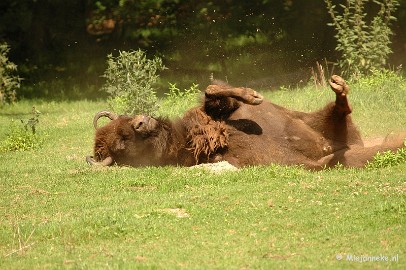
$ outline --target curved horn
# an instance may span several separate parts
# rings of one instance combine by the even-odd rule
[[[114,113],[105,110],[97,113],[96,114],[94,117],[93,122],[94,128],[97,129],[97,122],[99,118],[104,117],[108,117],[110,120],[114,120],[118,118],[118,117],[119,116]]]
[[[93,157],[92,156],[88,156],[87,155],[86,160],[89,165],[94,165],[109,166],[113,164],[113,160],[112,157],[108,157],[103,160],[104,161],[99,162],[95,161]]]

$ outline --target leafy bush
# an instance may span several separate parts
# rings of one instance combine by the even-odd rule
[[[196,104],[198,95],[200,91],[197,84],[193,84],[187,89],[181,90],[174,84],[169,83],[170,87],[169,88],[169,92],[165,94],[165,98],[161,102],[161,106],[159,111],[159,115],[171,118],[174,117],[181,116],[185,111],[189,109]]]
[[[345,5],[340,4],[342,11],[342,16],[336,10],[336,6],[332,4],[332,0],[325,0],[328,11],[333,21],[329,25],[334,26],[337,32],[336,37],[338,44],[336,49],[342,53],[342,58],[337,62],[345,76],[352,76],[359,77],[368,73],[373,69],[381,69],[385,67],[387,63],[388,55],[393,52],[390,47],[391,42],[390,39],[393,33],[390,28],[390,23],[397,18],[392,16],[399,4],[398,0],[373,0],[372,2],[380,6],[377,14],[368,22],[366,17],[371,16],[365,12],[365,4],[370,0],[347,0]]]
[[[145,114],[152,115],[156,114],[158,108],[156,92],[153,87],[159,77],[156,72],[165,69],[161,59],[158,56],[151,60],[146,57],[145,53],[141,50],[135,51],[120,51],[119,56],[114,57],[110,54],[107,61],[108,66],[103,76],[106,80],[102,89],[109,94],[109,105],[116,113],[123,114]]]
[[[400,149],[395,152],[389,150],[385,152],[381,153],[378,152],[374,157],[374,159],[365,166],[368,168],[381,168],[393,166],[403,163],[406,163],[406,143],[404,147]]]
[[[27,120],[20,120],[20,123],[13,121],[12,122],[9,128],[9,131],[4,141],[0,142],[0,152],[19,151],[23,151],[28,150],[35,149],[41,146],[44,140],[42,136],[37,133],[37,126],[39,123],[39,117],[40,113],[33,107],[32,113],[32,117]]]
[[[5,43],[0,45],[0,106],[8,103],[12,103],[16,101],[16,93],[20,86],[21,78],[13,74],[17,71],[17,67],[14,63],[10,62],[7,55],[10,49],[8,45]]]
[[[373,69],[369,75],[358,78],[354,84],[356,84],[356,87],[363,89],[367,91],[375,91],[379,88],[383,86],[394,91],[400,88],[406,87],[406,78],[399,74],[399,72],[393,71],[386,69],[379,70]]]

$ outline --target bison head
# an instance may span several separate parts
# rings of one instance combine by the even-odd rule
[[[136,166],[158,165],[163,160],[162,156],[164,155],[168,141],[169,127],[164,121],[143,115],[138,115],[133,117],[125,116],[119,116],[107,111],[101,111],[95,115],[93,123],[96,130],[94,149],[94,157],[86,157],[87,162],[92,165],[101,165],[108,166],[114,164]],[[112,120],[104,126],[97,128],[97,121],[102,117],[107,117]]]

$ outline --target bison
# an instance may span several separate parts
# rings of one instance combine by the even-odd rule
[[[93,156],[86,157],[87,162],[93,165],[159,166],[168,165],[191,166],[202,163],[211,163],[219,161],[226,161],[237,167],[252,165],[262,165],[274,163],[285,165],[302,165],[309,169],[322,169],[341,164],[347,167],[363,167],[378,151],[395,150],[404,145],[404,135],[385,140],[382,144],[369,147],[365,147],[358,130],[350,116],[352,110],[347,97],[350,88],[340,76],[334,75],[328,81],[335,95],[335,100],[316,112],[308,113],[290,110],[264,100],[262,96],[251,88],[233,87],[225,83],[217,82],[207,87],[202,104],[186,112],[182,118],[175,120],[170,120],[163,118],[155,118],[145,115],[137,115],[133,117],[123,115],[119,116],[108,111],[102,111],[96,114],[93,121],[96,130]],[[97,121],[102,117],[107,117],[112,120],[103,127],[97,128]]]

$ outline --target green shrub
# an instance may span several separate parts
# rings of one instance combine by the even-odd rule
[[[156,72],[166,69],[158,56],[151,60],[146,57],[145,53],[141,50],[136,51],[120,51],[119,56],[114,57],[110,54],[107,61],[108,66],[103,76],[106,80],[102,90],[106,91],[109,95],[109,104],[113,111],[120,114],[142,114],[155,115],[158,109],[156,92],[154,89],[154,85],[157,81],[159,77]]]
[[[0,152],[21,151],[30,150],[39,148],[42,144],[44,140],[43,136],[37,133],[37,127],[39,123],[39,117],[40,113],[33,107],[32,113],[32,117],[28,120],[12,121],[9,127],[9,131],[4,140],[0,144]]]
[[[347,0],[346,5],[340,4],[343,14],[339,14],[336,10],[336,6],[332,4],[332,0],[325,0],[328,11],[333,21],[330,25],[336,29],[337,33],[335,36],[338,43],[336,49],[342,53],[342,58],[337,62],[344,76],[350,77],[351,76],[359,77],[368,73],[373,69],[381,69],[385,68],[389,54],[393,52],[390,47],[391,42],[390,37],[394,34],[390,28],[390,23],[397,18],[392,16],[399,4],[398,0],[373,0],[372,2],[379,6],[379,10],[375,16],[369,21],[366,20],[370,15],[365,12],[365,4],[371,0]]]
[[[373,160],[366,165],[367,168],[382,168],[387,167],[394,166],[398,165],[402,163],[406,163],[406,141],[405,143],[405,147],[399,149],[395,152],[389,150],[381,153],[379,152],[375,155]]]
[[[386,69],[379,70],[373,69],[368,76],[363,76],[355,81],[349,83],[356,85],[357,88],[363,89],[366,91],[375,91],[383,86],[394,91],[397,89],[406,87],[406,79],[402,76],[398,72]]]
[[[169,83],[170,87],[169,88],[169,92],[165,94],[165,98],[161,101],[161,105],[159,111],[159,115],[171,118],[180,116],[187,110],[194,106],[197,102],[198,98],[198,94],[202,92],[198,89],[198,84],[193,84],[187,89],[181,90],[174,84]]]
[[[8,103],[12,103],[16,101],[17,91],[20,87],[21,78],[15,75],[16,70],[17,72],[17,67],[14,63],[10,62],[7,55],[10,49],[8,45],[5,43],[0,45],[0,106]]]

